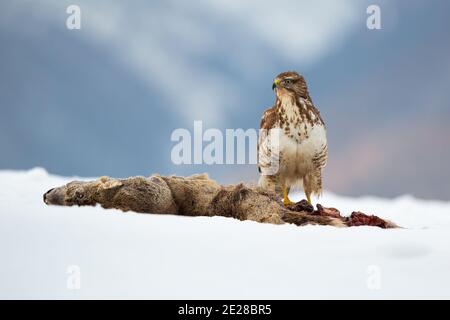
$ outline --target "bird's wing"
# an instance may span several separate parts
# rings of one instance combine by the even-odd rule
[[[313,159],[314,166],[318,169],[320,170],[324,168],[326,166],[328,153],[327,150],[327,144],[325,143],[324,145],[320,146],[321,147],[316,150],[316,153]]]
[[[268,167],[271,165],[271,151],[270,130],[276,126],[277,120],[278,115],[277,114],[275,105],[267,109],[262,116],[260,124],[260,128],[257,151],[258,153],[258,169],[261,174],[261,168]]]
[[[326,131],[325,124],[321,116],[319,111],[310,100],[302,100],[308,106],[306,106],[312,113],[314,117],[313,121],[319,126],[323,126],[323,137],[324,143],[316,145],[315,151],[315,155],[313,159],[313,162],[316,168],[320,170],[326,166],[327,161],[328,151],[326,137]]]

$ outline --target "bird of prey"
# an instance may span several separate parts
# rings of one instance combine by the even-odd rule
[[[326,128],[319,111],[314,105],[308,91],[306,82],[303,76],[294,71],[288,71],[279,74],[274,80],[272,88],[276,94],[275,105],[265,111],[260,124],[260,134],[258,142],[258,165],[260,173],[259,185],[263,188],[275,191],[281,191],[283,195],[283,201],[285,205],[294,204],[288,197],[291,187],[299,185],[303,182],[303,187],[307,200],[311,205],[311,193],[320,195],[322,190],[322,170],[326,164],[327,158],[327,147]],[[266,171],[272,164],[272,159],[276,156],[278,167],[276,172]],[[274,139],[270,132],[273,128],[279,131],[278,138]],[[276,142],[278,148],[274,148]]]

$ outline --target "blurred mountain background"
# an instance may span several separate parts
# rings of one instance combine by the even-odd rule
[[[179,128],[192,129],[194,120],[202,120],[204,128],[258,128],[263,110],[275,102],[271,86],[274,76],[283,70],[297,70],[306,77],[312,97],[327,123],[330,155],[324,182],[326,190],[353,196],[368,194],[391,197],[406,193],[425,198],[450,199],[450,126],[450,18],[450,2],[446,0],[374,1],[358,0],[274,1],[125,1],[1,0],[0,5],[0,169],[26,169],[39,165],[56,174],[86,176],[114,176],[147,175],[153,172],[183,174],[205,171],[223,183],[240,180],[257,181],[257,170],[255,165],[173,165],[169,154],[175,143],[170,140],[172,130]],[[370,30],[366,28],[367,8],[372,3],[381,7],[382,30]],[[71,3],[81,7],[81,30],[66,29],[67,8]]]

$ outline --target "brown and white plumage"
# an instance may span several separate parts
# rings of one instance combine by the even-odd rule
[[[295,71],[288,71],[280,74],[275,78],[273,87],[276,92],[276,100],[275,105],[265,111],[261,120],[260,129],[261,129],[258,146],[258,164],[261,174],[259,185],[264,188],[275,191],[282,189],[285,204],[291,204],[288,194],[291,187],[303,182],[303,187],[309,203],[311,193],[320,194],[322,190],[322,170],[326,164],[327,158],[327,148],[326,129],[320,113],[314,105],[309,94],[305,79]],[[279,163],[277,172],[269,171],[273,166],[274,160]],[[276,136],[270,134],[272,129],[277,129],[280,135]]]

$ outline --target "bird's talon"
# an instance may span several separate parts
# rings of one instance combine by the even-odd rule
[[[285,206],[293,205],[296,203],[294,202],[289,199],[284,199],[283,202]]]

